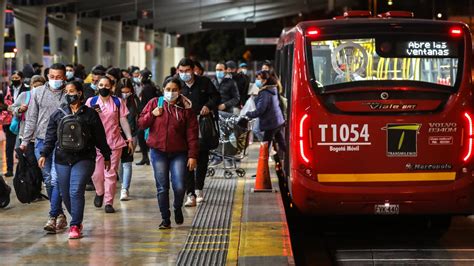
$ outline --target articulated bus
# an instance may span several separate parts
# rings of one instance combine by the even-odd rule
[[[303,214],[314,215],[421,214],[447,218],[457,214],[470,214],[474,211],[473,127],[474,114],[471,78],[471,35],[468,27],[464,23],[415,19],[411,12],[388,12],[375,18],[367,11],[348,11],[343,16],[330,20],[302,22],[293,28],[284,30],[278,43],[275,69],[281,80],[288,103],[286,134],[289,148],[284,162],[285,178],[292,205]]]

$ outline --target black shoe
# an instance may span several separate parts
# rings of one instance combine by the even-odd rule
[[[136,163],[137,166],[146,165],[150,165],[150,163],[149,159],[142,159],[140,162]]]
[[[104,195],[100,196],[96,194],[95,198],[94,199],[94,206],[98,208],[102,207]]]
[[[171,222],[168,218],[167,220],[163,220],[159,226],[159,229],[171,229]]]
[[[85,190],[88,191],[95,191],[95,188],[93,184],[86,184],[86,186]]]
[[[176,224],[181,225],[179,224],[183,224],[184,220],[183,214],[181,208],[179,209],[175,209],[174,213],[175,215],[175,220]]]
[[[12,171],[8,171],[3,175],[6,177],[13,177],[13,172]]]
[[[114,213],[115,211],[115,210],[112,205],[105,205],[105,213]]]

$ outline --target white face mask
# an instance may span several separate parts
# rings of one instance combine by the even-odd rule
[[[124,100],[128,98],[133,94],[131,93],[122,93],[122,97]]]
[[[168,102],[172,102],[176,100],[178,98],[179,94],[178,92],[173,92],[165,91],[164,94],[164,99]]]

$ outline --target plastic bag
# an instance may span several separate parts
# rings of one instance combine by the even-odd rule
[[[240,113],[241,116],[243,116],[247,114],[247,112],[251,112],[256,110],[256,107],[255,102],[253,97],[250,97],[246,102]]]

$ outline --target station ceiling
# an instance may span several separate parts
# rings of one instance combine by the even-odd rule
[[[9,1],[13,6],[38,4],[49,6],[49,12],[60,12],[64,9],[72,10],[83,16],[98,16],[105,19],[118,19],[125,22],[129,21],[142,26],[152,26],[156,29],[183,34],[201,31],[201,22],[258,22],[319,10],[324,10],[336,6],[341,6],[349,1],[337,0],[106,0],[15,0]]]

